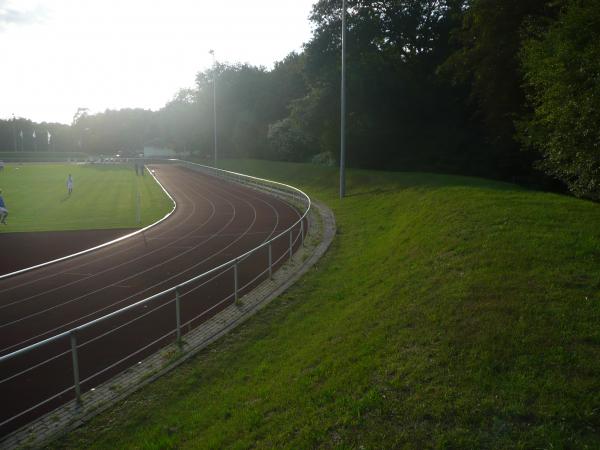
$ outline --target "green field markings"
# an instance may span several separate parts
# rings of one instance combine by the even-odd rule
[[[59,448],[462,448],[597,448],[600,440],[600,205],[564,196],[522,189],[514,185],[472,178],[425,174],[348,171],[348,198],[338,200],[336,169],[309,165],[245,161],[221,161],[224,168],[293,184],[334,209],[339,233],[324,258],[292,288],[249,321],[181,367],[141,391],[55,445]]]
[[[148,225],[165,216],[172,209],[172,203],[152,177],[146,172],[146,176],[136,176],[132,166],[124,165],[66,164],[8,164],[4,171],[0,172],[0,185],[9,212],[8,225],[0,227],[0,232],[55,231],[118,228],[138,228]],[[73,176],[74,184],[73,194],[68,195],[66,182],[69,172]],[[136,199],[138,191],[140,196],[140,224],[137,220]]]

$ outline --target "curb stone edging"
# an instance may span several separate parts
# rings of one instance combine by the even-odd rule
[[[290,287],[315,264],[328,249],[336,233],[336,226],[334,214],[327,206],[319,202],[313,202],[314,208],[309,216],[308,232],[305,239],[306,247],[300,247],[293,256],[293,261],[287,263],[273,274],[273,279],[264,281],[255,289],[240,299],[239,305],[232,304],[191,331],[184,335],[184,348],[181,352],[175,344],[171,344],[101,385],[83,394],[83,404],[79,405],[74,400],[45,415],[0,440],[0,448],[38,448],[77,428],[123,399],[177,367],[245,321],[270,303]]]

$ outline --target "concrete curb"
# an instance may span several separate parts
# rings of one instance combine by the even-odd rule
[[[177,367],[254,315],[290,287],[315,264],[328,249],[336,234],[335,218],[332,211],[324,204],[315,202],[309,218],[309,230],[305,240],[306,246],[296,251],[292,262],[288,262],[273,274],[273,279],[265,281],[235,304],[226,308],[184,336],[184,346],[182,351],[174,343],[168,346],[123,372],[107,382],[84,394],[82,404],[77,404],[74,400],[47,414],[0,440],[0,448],[38,448],[80,426],[119,401]]]

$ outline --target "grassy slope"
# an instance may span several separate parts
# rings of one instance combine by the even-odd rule
[[[483,180],[433,175],[349,171],[349,198],[337,200],[335,170],[305,165],[229,161],[228,168],[283,180],[302,187],[334,209],[340,233],[327,255],[308,276],[258,316],[172,374],[145,389],[56,445],[86,448],[183,448],[316,447],[371,448],[410,447],[499,448],[568,446],[598,448],[600,438],[600,205]]]
[[[140,191],[142,203],[142,225],[147,225],[164,216],[171,208],[171,203],[151,176],[136,177],[133,169],[125,166],[115,166],[48,164],[34,164],[30,165],[9,165],[0,175],[0,187],[9,210],[8,225],[0,227],[0,232],[44,231],[115,228],[136,228],[136,190]],[[74,191],[72,196],[67,196],[66,179],[70,172],[74,179]]]

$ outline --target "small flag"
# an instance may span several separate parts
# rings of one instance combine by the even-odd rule
[[[35,130],[34,130],[32,135],[34,139],[36,138],[36,134]]]
[[[52,135],[51,134],[48,129],[47,131],[47,141],[48,145],[50,144]]]

